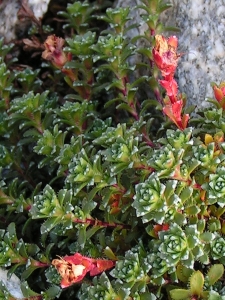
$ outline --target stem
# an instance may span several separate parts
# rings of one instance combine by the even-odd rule
[[[31,179],[29,178],[25,175],[23,170],[18,163],[14,161],[14,164],[17,172],[28,182],[31,186],[35,188],[36,186],[35,182]]]
[[[163,102],[161,95],[159,91],[159,89],[154,89],[154,94],[156,98],[156,99],[162,106]]]
[[[116,228],[117,227],[123,229],[131,229],[131,227],[130,225],[126,225],[113,222],[113,223],[104,222],[99,220],[97,220],[86,218],[86,220],[83,220],[75,218],[71,221],[75,222],[73,223],[88,224],[95,226],[106,227]]]
[[[10,99],[7,97],[5,100],[5,106],[7,112],[10,108]]]
[[[116,74],[116,77],[121,80],[121,81],[123,88],[119,90],[122,92],[124,98],[123,101],[128,104],[131,109],[130,113],[134,118],[137,122],[139,119],[139,115],[136,108],[135,101],[134,103],[133,98],[130,102],[128,98],[127,100],[128,94],[127,85],[129,82],[129,80],[127,76],[120,77],[119,74]]]
[[[142,132],[144,140],[145,140],[146,144],[152,148],[156,148],[156,144],[155,144],[152,142],[147,134],[146,130],[146,126],[145,128],[143,128]]]

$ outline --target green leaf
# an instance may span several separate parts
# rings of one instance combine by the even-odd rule
[[[190,291],[183,289],[175,289],[170,291],[170,295],[172,299],[173,300],[183,300],[190,299]]]
[[[201,240],[202,240],[206,243],[208,243],[212,241],[214,236],[212,233],[208,232],[203,232],[200,236]]]
[[[181,199],[184,204],[190,197],[191,197],[193,192],[193,188],[189,187],[185,187],[182,191],[179,196]]]
[[[57,298],[59,298],[60,295],[62,290],[61,289],[59,286],[53,285],[44,292],[42,292],[42,295],[43,299],[47,299],[51,300],[49,299],[53,300]]]
[[[190,269],[186,267],[181,264],[178,264],[176,272],[177,274],[178,279],[183,282],[186,283],[188,282],[189,278],[193,272],[193,269]]]
[[[21,278],[22,280],[26,280],[37,268],[38,270],[38,267],[34,267],[28,266],[30,267],[27,267],[25,271],[22,273]]]
[[[102,228],[101,226],[95,226],[97,225],[93,226],[89,229],[86,231],[86,239],[90,239],[98,230]]]
[[[210,291],[210,293],[209,291],[206,299],[209,300],[224,300],[224,296],[220,296],[217,292],[213,291]]]
[[[156,300],[157,299],[155,295],[151,293],[147,292],[144,293],[140,295],[140,300]]]
[[[104,250],[104,254],[110,259],[113,260],[117,260],[117,258],[113,251],[112,250],[112,249],[107,246]]]
[[[43,234],[50,231],[57,225],[61,222],[61,216],[59,217],[51,217],[46,220],[41,226],[41,234]]]
[[[209,285],[213,286],[211,285],[213,285],[223,276],[224,270],[224,266],[221,264],[214,264],[209,270],[207,274],[209,283]]]
[[[203,274],[199,271],[197,271],[193,273],[190,278],[190,287],[191,295],[196,295],[200,297],[203,289],[204,283],[204,278]]]
[[[21,285],[21,289],[24,296],[24,297],[28,298],[37,296],[41,296],[39,294],[30,289],[30,287],[29,287],[27,282],[23,282]]]
[[[83,246],[84,248],[84,246],[86,242],[87,237],[86,234],[86,226],[85,226],[81,228],[80,229],[78,235],[78,243],[82,249]]]

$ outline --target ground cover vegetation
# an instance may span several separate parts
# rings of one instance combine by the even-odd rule
[[[14,44],[5,44],[1,40],[0,55],[0,164],[1,168],[0,189],[0,266],[8,270],[8,277],[14,273],[20,278],[24,299],[136,300],[173,299],[225,299],[224,277],[225,251],[225,144],[224,140],[225,122],[225,83],[212,83],[215,97],[205,109],[187,106],[185,95],[180,93],[175,74],[181,56],[177,36],[168,32],[176,28],[166,28],[160,21],[160,15],[171,6],[162,0],[142,0],[143,21],[149,26],[144,35],[128,40],[125,34],[128,30],[139,25],[129,18],[130,8],[112,8],[112,1],[52,1],[48,13],[40,24],[26,5],[20,10],[20,17],[33,21],[26,37],[16,40]],[[4,285],[0,283],[0,299],[16,299]],[[145,62],[133,65],[130,58],[137,54],[145,57]],[[135,45],[136,39],[145,39],[147,46],[139,50]],[[143,67],[148,75],[136,77],[132,75]]]

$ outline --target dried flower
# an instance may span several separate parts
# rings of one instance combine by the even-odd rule
[[[56,259],[53,260],[52,263],[56,268],[58,272],[62,278],[61,285],[62,288],[66,288],[72,284],[79,282],[83,279],[89,271],[91,276],[94,276],[104,271],[113,267],[115,262],[108,260],[94,259],[83,256],[79,253],[75,253],[74,255],[70,256],[65,256],[64,258]]]
[[[153,56],[155,63],[162,73],[162,76],[167,80],[171,78],[173,78],[178,62],[179,55],[176,53],[178,41],[176,36],[172,36],[167,39],[164,37],[160,35],[156,35],[155,38],[156,43],[155,46],[152,51]]]
[[[60,69],[64,66],[66,62],[71,60],[70,55],[71,54],[66,54],[63,50],[63,48],[65,40],[62,38],[57,37],[54,35],[49,35],[44,43],[45,50],[42,54],[42,58],[49,60],[53,63],[54,66]]]
[[[89,270],[90,272],[92,261],[87,258],[83,259],[82,255],[78,253],[77,253],[73,256],[73,260],[71,256],[66,256],[63,258],[59,259],[55,259],[51,262],[56,268],[61,277],[62,277],[61,286],[63,288],[67,287],[74,283],[81,281],[84,277]]]

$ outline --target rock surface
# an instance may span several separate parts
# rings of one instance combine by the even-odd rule
[[[24,28],[28,27],[27,26],[27,20],[22,21],[18,19],[18,18],[17,14],[20,8],[21,8],[21,0],[4,0],[0,1],[0,36],[5,38],[5,41],[8,42],[16,38],[16,36],[23,32]],[[42,18],[44,14],[47,10],[50,0],[28,0],[28,6],[33,10],[34,14],[37,19]],[[27,1],[22,1],[22,2],[26,2]]]
[[[224,0],[197,0],[193,1],[187,0],[172,0],[173,7],[168,10],[162,17],[162,22],[167,26],[176,26],[180,29],[180,33],[176,33],[179,39],[179,52],[183,53],[178,66],[177,75],[180,92],[186,93],[188,102],[190,104],[201,106],[206,104],[204,100],[208,97],[212,97],[212,89],[210,84],[212,81],[219,83],[225,79],[224,69],[225,61],[225,5]],[[133,7],[141,3],[141,0],[117,0],[116,7]],[[138,24],[141,24],[140,20],[140,12],[135,8],[132,12],[132,19],[136,20]],[[138,29],[139,33],[143,33],[146,28],[143,24]],[[136,36],[137,30],[128,31],[129,36]],[[169,33],[170,36],[175,33]]]
[[[7,271],[1,268],[0,269],[0,282],[3,283],[12,296],[16,298],[15,299],[19,300],[21,299],[25,299],[22,293],[20,286],[21,283],[18,277],[14,274],[10,277],[10,280],[7,276]]]

